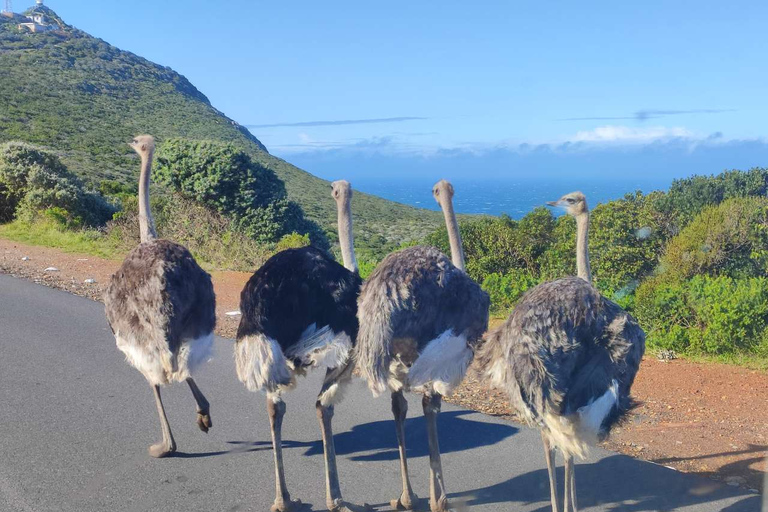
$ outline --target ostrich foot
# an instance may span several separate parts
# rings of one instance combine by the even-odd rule
[[[169,444],[162,442],[154,444],[150,446],[148,451],[150,456],[157,458],[163,458],[168,456],[172,454],[176,451],[176,445],[174,441],[171,441]]]
[[[340,499],[334,501],[326,503],[329,512],[373,512],[374,510],[369,504],[365,504],[361,506],[351,504],[344,501]]]
[[[302,503],[301,500],[297,500],[278,498],[273,504],[270,509],[271,512],[293,512],[300,508]]]
[[[394,510],[413,510],[415,505],[418,501],[418,497],[413,493],[407,493],[404,491],[398,499],[389,501],[391,506]]]
[[[202,411],[197,413],[197,424],[200,430],[207,433],[212,426],[212,422],[209,411]]]
[[[442,496],[436,503],[430,499],[430,506],[431,512],[448,512],[451,510],[448,502],[446,497]]]

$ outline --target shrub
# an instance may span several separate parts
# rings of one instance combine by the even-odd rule
[[[192,141],[181,139],[172,139],[163,143],[158,151],[156,176],[159,182],[166,184],[183,197],[197,201],[232,219],[235,227],[247,236],[263,243],[276,242],[283,236],[292,232],[309,233],[314,242],[323,243],[324,236],[321,230],[305,219],[300,207],[288,200],[284,185],[271,170],[255,162],[242,150],[232,144],[207,141]]]
[[[765,248],[768,247],[768,199],[759,197],[732,198],[719,205],[706,208],[676,237],[669,242],[661,262],[661,270],[675,279],[687,279],[699,274],[714,275],[726,275],[734,277],[746,277],[764,275],[767,269]]]
[[[301,235],[295,232],[282,236],[277,244],[276,251],[280,251],[293,248],[299,248],[304,247],[310,245],[310,241],[309,236],[305,234]]]
[[[514,306],[523,294],[538,283],[537,279],[528,271],[524,269],[513,269],[510,273],[503,275],[494,273],[487,276],[483,282],[482,287],[490,296],[493,312],[497,314],[505,314],[511,311]]]
[[[114,214],[114,208],[99,195],[86,191],[81,180],[67,170],[55,155],[38,148],[22,143],[7,143],[0,150],[0,213],[6,221],[15,216],[25,220],[31,220],[53,207],[61,215],[65,215],[67,224],[73,227],[78,227],[83,224],[94,226],[102,225]]]
[[[156,195],[151,197],[151,206],[159,237],[171,240],[186,246],[198,260],[215,269],[240,270],[250,272],[261,266],[275,252],[274,244],[263,244],[248,237],[234,227],[231,221],[217,212],[196,202],[177,195],[169,196]],[[107,224],[107,236],[113,245],[126,252],[139,243],[138,201],[135,196],[129,196],[123,202],[123,207],[115,219]]]
[[[725,276],[696,276],[688,281],[666,281],[660,277],[649,280],[641,285],[637,290],[636,314],[647,334],[649,346],[682,352],[710,354],[765,353],[768,337],[768,279],[761,277],[738,279]]]
[[[768,169],[760,168],[753,168],[746,172],[734,170],[724,172],[714,176],[693,176],[688,178],[674,180],[668,192],[655,197],[654,206],[664,217],[665,228],[671,235],[675,235],[687,225],[706,207],[716,205],[728,199],[738,197],[750,197],[765,196],[768,192]]]

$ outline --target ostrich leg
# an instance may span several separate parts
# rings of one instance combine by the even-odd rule
[[[445,492],[438,439],[437,426],[437,417],[441,408],[441,395],[437,393],[424,395],[422,401],[423,408],[427,426],[430,457],[430,508],[432,512],[445,512],[448,508],[447,498]]]
[[[396,500],[391,500],[391,506],[396,509],[401,510],[412,510],[418,499],[413,492],[409,478],[407,460],[405,441],[405,433],[404,424],[408,408],[408,403],[404,396],[402,391],[392,392],[391,398],[392,400],[392,411],[394,416],[400,459],[402,482],[403,489],[400,497]]]
[[[271,508],[271,512],[285,512],[295,509],[301,502],[298,500],[291,500],[285,481],[282,452],[281,430],[283,417],[287,406],[279,395],[272,395],[267,397],[267,406],[271,429],[275,465],[276,487],[276,498],[274,503]]]
[[[552,512],[559,512],[558,495],[557,487],[556,468],[555,452],[545,434],[541,431],[541,436],[544,447],[545,454],[549,479],[550,493]],[[567,478],[566,480],[566,488],[567,486]]]
[[[332,420],[334,413],[333,401],[335,394],[340,392],[340,388],[347,383],[351,375],[352,364],[342,369],[328,368],[325,379],[316,403],[316,410],[322,436],[326,477],[326,504],[329,511],[333,512],[349,510],[343,503],[336,462],[336,455],[332,427]]]
[[[212,421],[210,415],[210,407],[209,403],[192,378],[190,377],[185,380],[189,386],[197,404],[197,424],[201,431],[207,433],[212,426]]]
[[[161,398],[159,385],[154,385],[153,388],[154,393],[162,430],[163,440],[159,443],[151,445],[149,449],[149,453],[152,457],[161,458],[169,455],[176,451],[176,446],[168,421]]]
[[[576,492],[575,485],[575,470],[573,456],[569,455],[565,455],[565,478],[564,511],[567,512],[577,512]]]

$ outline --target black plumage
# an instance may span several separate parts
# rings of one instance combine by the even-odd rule
[[[329,510],[336,512],[344,508],[338,478],[332,430],[333,405],[341,399],[343,386],[351,379],[352,367],[350,355],[358,334],[357,299],[361,284],[353,249],[350,201],[353,193],[348,182],[338,181],[332,184],[332,194],[337,203],[341,245],[344,267],[324,252],[313,247],[284,250],[273,256],[253,274],[242,291],[240,308],[242,315],[235,345],[235,365],[238,377],[250,391],[266,391],[275,459],[276,479],[276,498],[271,510],[275,512],[285,512],[292,509],[300,502],[292,500],[287,489],[282,458],[281,428],[286,407],[281,394],[295,384],[296,376],[303,374],[308,367],[325,364],[327,372],[316,403],[316,409],[323,440],[326,474],[326,497]]]
[[[362,280],[358,275],[349,271],[322,251],[311,246],[302,248],[285,250],[273,256],[253,274],[241,292],[241,320],[237,333],[237,339],[256,333],[261,333],[277,341],[284,352],[300,341],[302,333],[311,325],[328,326],[336,333],[346,333],[354,343],[358,332],[357,307],[356,303]]]

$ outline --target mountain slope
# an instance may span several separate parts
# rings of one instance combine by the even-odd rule
[[[215,109],[204,95],[182,75],[129,52],[123,51],[66,24],[50,8],[39,6],[27,12],[40,12],[57,23],[58,30],[33,34],[19,31],[16,26],[19,20],[0,17],[0,141],[20,140],[48,147],[58,152],[66,165],[87,181],[95,184],[106,179],[126,182],[136,179],[137,167],[134,154],[124,143],[137,133],[150,133],[161,139],[175,137],[229,141],[243,148],[257,161],[271,169],[284,181],[290,198],[300,204],[308,217],[333,234],[335,223],[335,206],[330,197],[328,183],[270,154],[260,141],[244,128]],[[379,255],[404,241],[422,236],[442,222],[439,213],[418,209],[360,193],[355,196],[353,208],[358,245]]]

